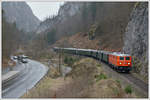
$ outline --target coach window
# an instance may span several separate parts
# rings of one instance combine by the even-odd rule
[[[120,60],[124,60],[124,57],[120,57]]]
[[[130,57],[126,57],[126,60],[130,60]]]

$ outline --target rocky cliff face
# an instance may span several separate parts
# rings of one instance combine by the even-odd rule
[[[58,13],[59,19],[59,20],[64,21],[68,19],[68,18],[77,14],[80,10],[83,5],[83,3],[79,2],[68,2],[66,3],[62,6],[61,7]]]
[[[39,24],[40,23],[39,19],[35,16],[34,15],[32,11],[28,5],[24,2],[2,2],[2,8],[4,11],[4,15],[6,19],[6,21],[11,22],[9,23],[13,23],[15,22],[17,27],[18,27],[19,30],[22,30],[26,32],[30,32],[35,30]]]
[[[123,51],[126,53],[128,53],[135,57],[137,59],[132,59],[135,60],[135,64],[133,64],[133,68],[134,67],[139,70],[137,71],[142,75],[146,77],[148,77],[148,3],[136,3],[130,17],[130,20],[127,26],[124,38],[124,46]]]
[[[45,21],[41,22],[36,31],[37,34],[41,33],[50,28],[56,26],[54,25],[60,24],[66,21],[67,19],[68,21],[68,18],[73,16],[77,14],[77,12],[79,12],[81,7],[83,4],[82,3],[74,2],[75,3],[71,2],[68,2],[66,3],[60,7],[59,11],[57,16],[55,16],[52,18],[47,18]]]

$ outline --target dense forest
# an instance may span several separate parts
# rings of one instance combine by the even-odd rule
[[[17,54],[18,49],[19,49],[24,45],[28,44],[28,40],[32,39],[31,38],[30,35],[26,34],[23,30],[19,30],[17,27],[15,21],[14,23],[10,23],[6,21],[6,19],[4,15],[5,13],[3,9],[2,11],[2,53],[3,51],[2,56],[3,64],[6,64],[7,66],[7,62],[9,58],[10,60],[10,56],[15,54],[16,52]]]
[[[6,21],[4,16],[2,16],[2,50],[3,54],[2,57],[4,58],[6,58],[4,57],[9,58],[10,55],[12,55],[10,54],[19,48],[19,46],[20,42],[18,42],[22,39],[21,38],[22,33],[21,35],[19,31],[16,27],[16,24],[15,23],[11,24],[7,22]],[[4,15],[4,11],[2,11],[2,15]]]

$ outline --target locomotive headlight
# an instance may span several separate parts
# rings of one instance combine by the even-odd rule
[[[121,61],[120,64],[122,64]]]
[[[128,65],[130,64],[129,62]]]

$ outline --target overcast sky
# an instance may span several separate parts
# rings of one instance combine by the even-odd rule
[[[46,17],[50,16],[55,15],[57,14],[59,9],[61,5],[63,5],[64,2],[27,2],[27,3],[31,8],[35,16],[37,16],[42,22]]]

